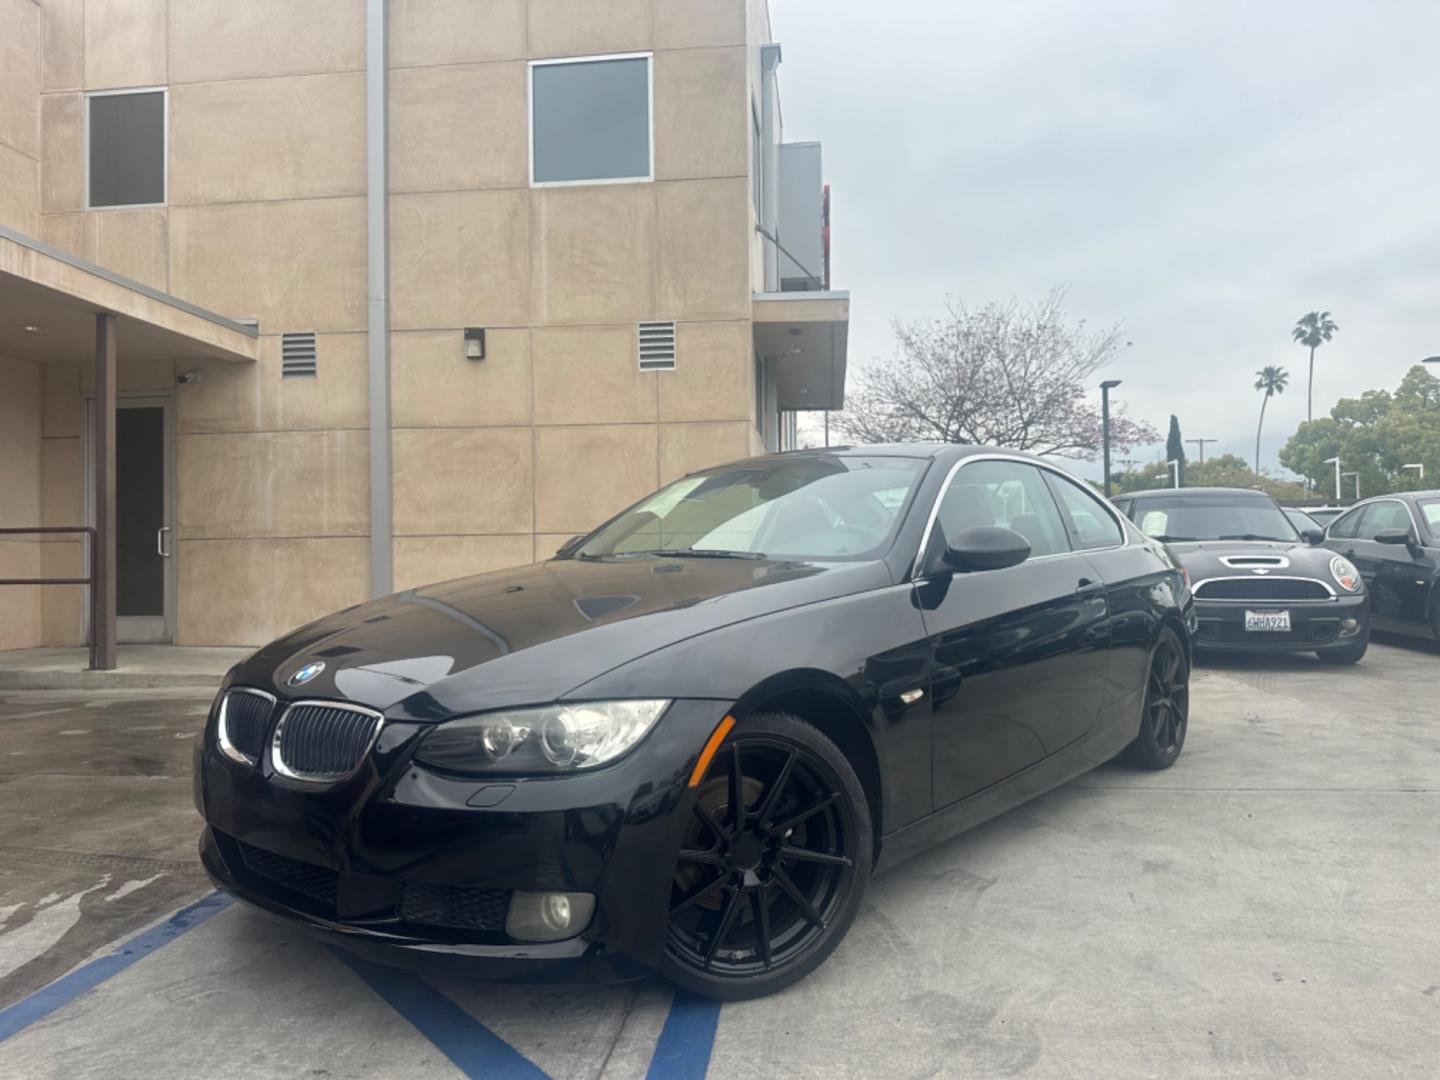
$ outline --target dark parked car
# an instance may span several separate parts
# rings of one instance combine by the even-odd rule
[[[1369,592],[1371,617],[1377,628],[1440,638],[1440,500],[1440,491],[1425,491],[1376,497],[1363,501],[1330,524],[1326,534],[1326,547],[1355,562]]]
[[[1369,637],[1365,588],[1355,564],[1322,546],[1323,532],[1309,529],[1303,536],[1271,497],[1259,491],[1223,488],[1184,488],[1129,493],[1116,499],[1116,505],[1147,535],[1165,542],[1189,574],[1198,623],[1195,648],[1218,650],[1315,651],[1322,660],[1333,663],[1355,663],[1365,655]]]
[[[975,448],[907,446],[798,452],[743,461],[694,474],[663,488],[541,564],[408,591],[326,617],[262,648],[227,675],[196,752],[195,795],[205,823],[200,855],[213,879],[238,896],[384,961],[438,965],[493,978],[625,978],[658,969],[683,988],[722,999],[753,997],[790,984],[820,964],[848,930],[871,871],[972,826],[1127,751],[1137,765],[1165,769],[1180,755],[1188,725],[1189,601],[1181,571],[1160,543],[1149,542],[1085,486],[1041,460]]]

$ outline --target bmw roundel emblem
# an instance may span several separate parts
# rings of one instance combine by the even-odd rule
[[[326,665],[323,661],[313,661],[306,664],[294,672],[287,680],[287,685],[295,687],[308,683],[316,677],[324,670]]]

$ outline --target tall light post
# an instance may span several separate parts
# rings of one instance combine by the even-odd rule
[[[1104,380],[1100,385],[1102,396],[1102,449],[1103,485],[1104,493],[1107,498],[1111,496],[1110,427],[1109,398],[1110,390],[1121,385],[1121,380],[1116,379]]]
[[[1355,500],[1357,503],[1360,499],[1360,491],[1359,472],[1347,472],[1342,473],[1342,477],[1353,477],[1355,482]]]
[[[1417,470],[1419,479],[1423,480],[1425,475],[1425,467],[1423,463],[1402,464],[1402,471],[1407,470]]]
[[[1180,486],[1180,461],[1177,459],[1170,459],[1167,463],[1171,470],[1172,476],[1172,487],[1178,489]]]
[[[1333,464],[1335,468],[1335,490],[1337,503],[1341,500],[1342,496],[1341,491],[1341,460],[1338,455],[1324,461],[1325,464]]]
[[[1184,440],[1187,443],[1193,443],[1198,445],[1198,462],[1201,482],[1203,483],[1203,474],[1205,455],[1205,445],[1219,440],[1212,438],[1192,438]]]

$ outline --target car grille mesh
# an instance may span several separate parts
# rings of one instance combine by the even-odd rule
[[[442,886],[410,882],[403,885],[398,913],[401,920],[410,923],[449,928],[499,931],[505,926],[511,894],[509,890]]]
[[[262,753],[274,703],[270,698],[238,689],[228,694],[225,700],[224,709],[225,734],[230,744],[253,764]]]
[[[378,729],[380,718],[377,714],[315,703],[293,704],[285,713],[275,735],[275,754],[277,766],[294,777],[318,781],[343,779],[358,768]]]
[[[1253,578],[1233,579],[1218,579],[1201,582],[1195,590],[1195,598],[1203,600],[1245,600],[1254,601],[1293,600],[1297,601],[1330,599],[1331,592],[1320,582],[1309,580],[1267,578],[1257,576]]]
[[[237,841],[240,852],[247,868],[253,873],[285,888],[331,907],[336,904],[338,875],[336,871],[291,858]]]

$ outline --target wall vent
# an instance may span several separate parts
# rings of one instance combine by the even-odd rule
[[[638,362],[641,370],[673,370],[676,365],[676,333],[674,321],[655,321],[653,322],[639,322],[638,327]]]
[[[287,332],[282,334],[282,378],[305,377],[313,377],[317,375],[317,353],[315,332]]]

